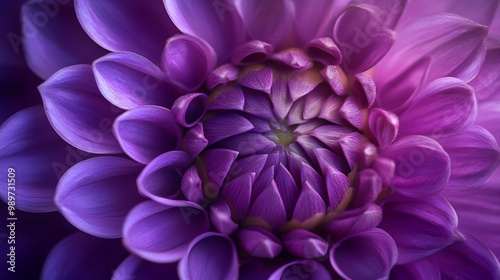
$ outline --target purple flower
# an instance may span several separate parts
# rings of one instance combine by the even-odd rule
[[[42,279],[72,279],[80,277],[124,279],[283,279],[500,279],[499,190],[500,132],[495,122],[500,115],[498,103],[500,51],[498,1],[484,0],[479,4],[448,0],[436,5],[429,1],[410,2],[404,1],[240,1],[121,1],[32,1],[22,6],[25,37],[32,26],[38,35],[23,42],[28,66],[45,81],[38,87],[44,104],[17,112],[0,127],[0,168],[15,167],[19,179],[17,208],[32,212],[58,211],[80,231],[62,240],[52,250],[44,264]],[[62,22],[74,40],[60,36]],[[5,190],[0,195],[7,202]]]

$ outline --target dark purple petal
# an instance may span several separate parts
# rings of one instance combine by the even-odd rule
[[[16,209],[32,212],[48,212],[56,210],[53,198],[58,180],[70,166],[89,156],[88,153],[78,150],[63,141],[53,129],[48,121],[42,106],[33,106],[25,109],[15,114],[3,123],[0,129],[0,168],[5,171],[0,173],[0,177],[3,182],[0,195],[3,201],[8,201],[8,187],[18,185],[22,187],[15,189],[15,199]],[[9,173],[16,177],[9,181]],[[9,168],[14,168],[14,172],[8,172]]]
[[[246,87],[267,93],[269,94],[271,92],[271,88],[273,84],[273,73],[272,68],[266,67],[255,67],[251,69],[244,72],[240,74],[239,84]]]
[[[450,157],[451,169],[450,179],[446,187],[455,189],[480,186],[488,181],[495,171],[500,162],[500,149],[494,137],[486,130],[478,126],[474,126],[463,133],[446,138],[441,141],[441,144]]]
[[[376,20],[377,15],[372,6],[359,4],[360,5],[352,5],[345,10],[336,22],[333,33],[334,38],[343,54],[342,59],[342,63],[348,73],[360,73],[367,70],[376,64],[389,50],[393,45],[395,37],[394,32],[386,27],[380,22]]]
[[[226,236],[228,236],[234,232],[238,228],[238,224],[234,222],[231,218],[231,209],[225,201],[221,200],[210,205],[210,219],[213,225],[217,230],[219,232]]]
[[[191,93],[182,96],[177,99],[174,103],[171,110],[174,117],[179,124],[185,127],[190,127],[198,123],[204,115],[206,110],[207,95],[203,93]]]
[[[309,55],[315,60],[320,62],[325,65],[339,65],[342,59],[342,55],[339,49],[333,40],[329,37],[324,37],[322,38],[316,38],[311,41],[306,45],[306,49]]]
[[[390,279],[404,279],[427,280],[434,280],[442,279],[440,271],[438,266],[427,258],[422,260],[409,263],[401,265],[394,266],[391,272]]]
[[[383,218],[379,227],[383,229],[390,234],[397,244],[399,254],[397,263],[402,264],[414,261],[433,254],[451,244],[459,238],[457,230],[457,225],[458,219],[455,212],[450,204],[441,196],[437,195],[421,200],[398,198],[383,205]]]
[[[172,114],[169,110],[162,107],[149,105],[141,107],[125,112],[117,118],[114,124],[114,132],[119,142],[125,153],[135,160],[142,163],[147,164],[157,156],[165,152],[179,148],[181,139],[181,131]]]
[[[97,157],[82,162],[69,169],[60,180],[54,196],[54,200],[60,211],[74,226],[83,231],[101,238],[116,238],[121,237],[121,230],[125,217],[131,208],[144,199],[137,192],[135,181],[142,167],[141,165],[131,160],[115,157]]]
[[[237,238],[240,245],[246,252],[252,256],[260,258],[273,258],[279,255],[282,249],[281,240],[272,233],[260,227],[249,227],[241,230],[237,234]]]
[[[196,203],[200,204],[205,201],[204,192],[202,186],[202,181],[198,172],[196,165],[192,165],[184,174],[181,183],[181,189],[185,197],[189,200]]]
[[[243,175],[247,175],[250,173],[254,173],[256,177],[260,174],[265,165],[269,155],[265,154],[259,154],[255,155],[252,155],[238,160],[232,165],[230,170],[228,174],[229,174],[230,178],[234,178]]]
[[[178,267],[178,271],[180,278],[184,279],[197,280],[207,279],[207,277],[214,279],[227,280],[238,279],[239,269],[239,265],[238,256],[232,241],[226,237],[222,235],[214,233],[206,233],[199,236],[194,240],[190,244],[186,255],[180,260]]]
[[[352,202],[353,207],[362,207],[370,204],[374,202],[377,198],[382,190],[382,181],[380,177],[377,172],[372,169],[365,169],[358,173],[357,184],[354,191]]]
[[[307,280],[331,280],[332,278],[330,274],[326,268],[321,264],[313,260],[300,260],[298,261],[291,262],[282,266],[273,272],[271,276],[269,276],[268,280],[273,280],[290,279],[290,277]]]
[[[245,65],[253,64],[261,62],[266,60],[273,52],[273,47],[268,43],[261,41],[257,40],[253,40],[246,43],[237,48],[234,53],[232,57],[232,61],[234,64]]]
[[[44,103],[44,107],[48,118],[55,131],[67,142],[73,146],[88,152],[103,154],[110,153],[118,153],[122,151],[116,139],[113,135],[111,126],[117,115],[123,111],[108,103],[99,92],[90,65],[75,65],[63,69],[57,72],[41,85],[38,87]]]
[[[328,166],[326,170],[325,181],[326,179],[326,186],[328,197],[328,210],[333,210],[337,209],[343,201],[346,195],[347,190],[350,185],[350,182],[347,176],[342,173],[338,170],[329,166]]]
[[[255,127],[245,118],[239,114],[233,113],[222,113],[214,116],[204,121],[204,131],[206,139],[212,144],[226,138],[242,133],[247,132]]]
[[[256,91],[244,90],[244,106],[243,111],[253,115],[259,118],[270,120],[274,119],[272,108],[273,105],[271,103],[268,96],[263,93]]]
[[[163,52],[161,65],[167,76],[175,83],[187,91],[191,91],[196,89],[202,85],[206,77],[213,69],[217,62],[217,56],[212,48],[206,42],[199,38],[186,35],[176,35],[168,40]]]
[[[220,61],[222,61],[229,57],[233,50],[243,42],[245,36],[243,23],[232,1],[220,0],[213,2],[202,1],[188,2],[177,0],[165,0],[164,2],[168,15],[173,22],[183,33],[199,37],[205,40],[215,50]]]
[[[71,65],[86,63],[90,63],[95,59],[105,54],[105,50],[96,45],[85,33],[79,23],[75,14],[75,8],[72,1],[28,1],[22,6],[21,17],[23,32],[22,36],[23,50],[26,57],[26,62],[32,71],[42,78],[47,79],[58,70]],[[10,32],[7,37],[11,43],[16,42],[8,36],[15,33]]]
[[[170,107],[179,95],[179,90],[165,80],[165,75],[158,67],[144,57],[131,53],[123,52],[121,53],[112,53],[100,58],[93,63],[93,69],[97,84],[102,94],[109,102],[118,107],[126,110],[135,108],[145,105],[154,105]]]
[[[267,279],[271,274],[274,270],[276,265],[271,265],[267,262],[257,258],[252,258],[250,259],[242,260],[240,264],[239,280],[248,280],[263,279]]]
[[[237,68],[233,65],[231,64],[225,64],[215,69],[208,75],[206,80],[206,84],[209,89],[212,89],[219,85],[233,81],[237,80],[237,77],[239,72]]]
[[[97,238],[81,232],[77,232],[67,237],[58,243],[52,250],[47,257],[41,275],[41,279],[45,280],[54,279],[81,279],[83,275],[90,279],[111,278],[113,271],[128,254],[121,244],[119,240],[110,240]],[[100,261],[96,262],[96,256]]]
[[[239,152],[239,155],[244,156],[259,154],[264,154],[272,152],[276,148],[276,144],[271,140],[265,136],[261,134],[257,133],[243,133],[238,135],[230,137],[219,142],[218,145],[219,146]]]
[[[214,93],[210,96],[210,101],[208,107],[209,110],[243,110],[245,102],[244,94],[240,87],[229,87],[231,88],[221,90]]]
[[[290,219],[292,216],[293,211],[299,195],[299,190],[294,180],[294,179],[290,173],[282,163],[281,163],[275,167],[275,173],[276,171],[275,180],[276,184],[286,210],[287,216]]]
[[[287,220],[286,212],[283,201],[278,190],[276,183],[272,180],[271,183],[265,186],[265,188],[255,200],[252,205],[249,212],[249,217],[262,218],[272,229],[276,229],[284,225]]]
[[[283,244],[286,250],[290,253],[302,258],[318,258],[323,256],[327,254],[329,244],[324,239],[317,235],[309,231],[302,229],[297,229],[289,232],[282,236]]]
[[[388,145],[392,143],[395,139],[398,133],[399,127],[399,121],[398,116],[390,112],[380,109],[376,108],[371,111],[368,122],[370,130],[373,136],[379,145],[383,147]]]
[[[350,236],[340,241],[334,245],[330,252],[330,261],[335,270],[343,277],[347,279],[387,279],[391,269],[395,264],[398,256],[398,252],[394,241],[389,234],[382,230],[376,228]]]
[[[162,49],[167,38],[178,32],[178,31],[165,13],[161,1],[155,0],[146,5],[137,0],[125,2],[117,1],[96,2],[87,0],[75,0],[75,7],[78,19],[83,28],[92,39],[103,47],[113,52],[124,51],[130,51],[141,55],[156,63],[160,61]]]
[[[206,174],[209,181],[212,185],[213,190],[209,190],[216,192],[213,194],[217,195],[229,171],[231,166],[235,160],[238,155],[238,152],[232,150],[226,149],[211,149],[204,152],[202,156],[204,162]]]
[[[468,126],[473,121],[476,110],[476,102],[473,89],[462,81],[458,79],[450,77],[444,77],[436,80],[428,84],[415,98],[411,106],[400,115],[400,123],[399,134],[403,135],[418,134],[429,135],[435,138],[445,137],[446,134],[454,132]]]
[[[113,273],[112,280],[126,280],[138,278],[146,280],[152,280],[157,279],[159,275],[167,276],[170,279],[174,280],[178,280],[177,271],[177,263],[172,263],[162,264],[154,263],[144,260],[139,257],[135,255],[129,255],[116,269]]]
[[[221,192],[220,196],[229,206],[234,212],[236,217],[241,218],[246,217],[250,206],[251,193],[252,189],[252,185],[255,179],[255,173],[248,173],[232,180],[225,186]]]
[[[146,260],[159,263],[165,263],[177,261],[185,255],[188,250],[189,242],[209,229],[209,221],[208,216],[203,208],[194,203],[185,201],[178,201],[177,206],[167,206],[151,201],[146,201],[139,204],[130,211],[123,226],[123,243],[130,251]]]
[[[356,233],[365,231],[371,229],[375,227],[379,224],[382,219],[382,211],[380,207],[374,204],[370,204],[365,208],[360,208],[352,210],[348,210],[341,213],[330,220],[325,224],[325,230],[329,233],[335,238],[339,239]]]
[[[292,217],[302,223],[306,221],[316,215],[325,213],[326,207],[324,202],[322,198],[313,188],[307,180],[302,185],[302,189],[298,197],[296,205]]]
[[[160,155],[151,161],[142,171],[137,179],[137,188],[141,194],[154,200],[160,203],[166,202],[177,197],[181,190],[181,183],[184,172],[193,160],[185,153],[181,151],[171,151]]]
[[[205,138],[203,130],[203,123],[198,123],[195,125],[185,133],[182,144],[182,149],[188,154],[193,157],[197,156],[206,148],[208,144],[208,140]]]
[[[380,156],[393,160],[396,165],[395,175],[391,185],[397,192],[403,195],[413,197],[423,197],[438,193],[448,181],[450,174],[450,158],[439,144],[435,141],[429,138],[422,136],[408,136],[397,141],[382,152]]]

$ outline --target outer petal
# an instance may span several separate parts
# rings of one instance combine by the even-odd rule
[[[116,238],[121,236],[122,224],[128,211],[137,203],[143,199],[137,192],[135,180],[140,171],[142,166],[133,161],[116,157],[96,157],[82,162],[69,169],[60,180],[54,198],[55,202],[61,212],[74,226],[87,233],[104,238]]]
[[[173,280],[179,279],[177,275],[177,263],[160,264],[149,262],[140,258],[140,257],[133,255],[129,255],[116,269],[113,273],[112,280],[128,280],[138,278],[145,280],[152,280],[157,279],[161,275]]]
[[[96,42],[103,47],[111,51],[131,51],[141,55],[156,63],[160,60],[162,49],[167,38],[178,32],[170,20],[165,14],[160,0],[156,0],[150,1],[147,6],[140,0],[129,1],[125,2],[118,0],[99,2],[87,0],[75,0],[75,6],[78,18],[82,26],[89,36]]]
[[[62,69],[56,73],[41,85],[39,87],[48,119],[58,134],[67,142],[75,147],[88,152],[97,153],[118,153],[122,151],[116,139],[112,133],[111,125],[114,120],[121,110],[110,104],[102,97],[95,83],[94,77],[90,65],[76,65]]]
[[[218,58],[222,61],[229,57],[234,49],[241,43],[245,37],[243,24],[241,19],[235,7],[231,1],[223,0],[219,0],[214,2],[208,1],[198,0],[194,2],[188,2],[180,0],[164,0],[165,7],[169,16],[173,22],[183,33],[199,37],[203,39],[213,47],[217,54]]]
[[[93,69],[97,84],[102,94],[109,102],[122,109],[131,109],[145,105],[157,105],[166,107],[170,107],[179,94],[179,90],[165,80],[164,74],[158,67],[148,60],[143,57],[132,53],[123,52],[119,53],[112,53],[100,58],[93,63]]]
[[[285,249],[292,254],[302,258],[319,258],[327,254],[328,249],[329,245],[327,241],[315,234],[306,230],[301,229],[297,229],[289,232],[285,234],[282,238]]]
[[[381,152],[380,156],[393,160],[396,164],[395,175],[392,181],[391,186],[398,192],[406,196],[415,197],[422,197],[438,193],[445,185],[448,181],[450,174],[450,159],[441,146],[435,141],[429,138],[422,136],[408,136],[397,141],[386,149]]]
[[[0,167],[3,171],[0,176],[3,183],[0,197],[7,202],[8,190],[8,182],[13,183],[9,186],[18,185],[23,187],[15,189],[15,197],[16,209],[32,212],[47,212],[56,210],[53,200],[54,193],[58,180],[69,167],[90,155],[74,148],[63,141],[52,128],[46,117],[42,106],[36,106],[22,110],[4,122],[0,129]],[[13,168],[16,171],[8,172],[9,168]],[[8,181],[10,173],[13,180]]]
[[[321,264],[313,260],[302,260],[298,261],[291,262],[282,266],[275,271],[269,276],[268,280],[274,280],[287,279],[291,277],[295,278],[311,280],[332,280],[331,276],[327,269]]]
[[[347,279],[387,279],[391,269],[397,261],[398,252],[394,240],[385,231],[375,228],[346,238],[340,241],[333,246],[330,252],[330,261],[335,270],[343,277]]]
[[[119,240],[109,240],[96,238],[81,232],[77,232],[65,238],[54,247],[47,257],[41,275],[41,279],[45,280],[56,279],[79,279],[83,275],[91,279],[110,278],[113,271],[128,254],[124,249]],[[100,261],[96,263],[96,256],[99,256]]]
[[[254,257],[263,258],[274,258],[278,256],[282,249],[281,241],[273,233],[266,230],[260,227],[250,227],[242,229],[238,232],[237,236],[240,246],[249,254]]]
[[[167,206],[159,204],[153,201],[146,201],[139,204],[131,210],[126,218],[123,228],[123,243],[130,251],[144,259],[154,262],[161,263],[173,262],[179,260],[187,251],[189,242],[199,235],[209,229],[209,223],[208,216],[204,209],[194,203],[185,201],[179,201],[177,206]]]
[[[162,153],[179,148],[181,140],[181,131],[172,114],[169,110],[158,106],[146,106],[131,110],[124,113],[117,118],[113,126],[114,132],[123,149],[130,157],[139,162],[146,164]]]
[[[93,42],[83,30],[78,21],[75,15],[75,8],[72,1],[55,1],[33,0],[23,5],[21,13],[21,19],[23,27],[23,35],[22,40],[28,66],[40,77],[44,79],[48,78],[59,69],[72,65],[84,63],[90,63],[95,59],[105,54],[105,50],[101,48]]]
[[[198,280],[210,278],[214,279],[227,280],[238,279],[239,267],[238,256],[232,241],[226,237],[222,235],[214,233],[206,233],[201,235],[192,241],[186,254],[181,260],[178,266],[178,271],[180,278],[188,280]]]
[[[493,37],[490,37],[487,43],[487,48],[486,57],[482,66],[477,76],[469,83],[475,90],[475,94],[477,99],[479,103],[492,101],[493,102],[500,100],[500,80],[499,78],[500,74],[496,66],[500,64],[500,38],[497,36]],[[492,30],[491,26],[489,30]]]

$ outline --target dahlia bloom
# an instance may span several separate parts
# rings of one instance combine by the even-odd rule
[[[0,128],[0,154],[2,171],[13,166],[18,172],[17,207],[28,212],[59,212],[79,231],[61,240],[47,256],[41,279],[123,279],[500,279],[500,218],[500,171],[499,126],[494,123],[500,115],[499,98],[500,51],[498,1],[485,0],[480,3],[447,0],[437,5],[429,1],[290,1],[201,0],[107,1],[79,0],[73,1],[30,1],[21,10],[26,31],[40,23],[40,11],[54,14],[32,39],[23,41],[28,66],[45,81],[38,87],[44,105],[27,108],[10,117]],[[60,24],[50,23],[52,19],[74,31],[74,41],[56,36]],[[0,196],[6,201],[6,190]]]

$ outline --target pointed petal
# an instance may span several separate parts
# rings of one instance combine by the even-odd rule
[[[342,63],[348,73],[360,73],[365,71],[373,66],[387,53],[394,43],[394,32],[386,27],[380,22],[376,20],[377,16],[376,12],[370,5],[350,5],[339,17],[336,22],[333,33],[334,38],[343,54]]]
[[[457,225],[458,219],[455,212],[450,204],[442,196],[436,195],[423,200],[407,199],[399,198],[383,205],[383,218],[379,227],[383,229],[390,234],[397,244],[399,254],[397,263],[400,264],[408,263],[433,254],[451,244],[457,239]]]
[[[399,134],[403,135],[418,134],[429,135],[435,138],[444,137],[448,134],[466,127],[472,122],[475,116],[476,108],[476,102],[473,89],[462,81],[455,78],[447,77],[438,79],[430,83],[418,94],[410,107],[400,115],[400,125]]]
[[[246,132],[254,128],[254,126],[245,118],[239,114],[235,113],[221,113],[210,118],[204,121],[204,131],[206,139],[212,144],[226,138]]]
[[[116,139],[112,133],[111,125],[121,110],[108,103],[102,96],[97,88],[93,74],[90,65],[75,65],[60,70],[38,87],[42,98],[47,116],[51,124],[59,135],[67,142],[73,146],[85,151],[95,153],[120,153],[121,149]]]
[[[200,87],[209,73],[213,70],[217,62],[217,56],[211,46],[201,39],[187,35],[177,35],[170,38],[167,42],[163,51],[161,65],[167,76],[175,83],[187,91],[191,91]]]
[[[312,91],[317,86],[322,82],[322,78],[316,70],[311,69],[311,70],[302,71],[291,75],[288,81],[288,86],[291,98],[294,102],[301,97],[306,95]]]
[[[3,201],[8,202],[8,191],[12,189],[12,183],[21,186],[15,190],[15,203],[16,209],[31,212],[48,212],[57,210],[53,198],[58,180],[70,166],[90,156],[90,154],[76,149],[64,142],[53,129],[48,120],[41,105],[27,108],[15,114],[5,121],[0,128],[0,168],[5,171],[0,173],[0,177],[3,182],[0,195]],[[14,180],[8,178],[9,173],[15,176]],[[10,172],[10,168],[15,170]]]
[[[249,156],[239,159],[232,165],[228,174],[231,178],[235,178],[239,176],[246,175],[253,172],[257,177],[261,173],[268,158],[268,154],[258,154]]]
[[[347,279],[387,279],[392,268],[396,263],[398,252],[394,241],[389,234],[382,230],[376,228],[363,232],[359,233],[342,240],[335,244],[330,252],[330,261],[335,270],[343,277]]]
[[[279,255],[282,249],[281,240],[272,233],[260,227],[249,227],[241,230],[237,234],[237,238],[240,245],[243,249],[253,257],[264,258],[273,258]]]
[[[248,65],[258,63],[266,60],[273,52],[273,47],[268,43],[258,40],[252,40],[252,41],[245,43],[237,48],[234,53],[232,57],[232,63],[240,65]]]
[[[220,0],[216,2],[197,1],[196,3],[188,3],[184,1],[176,0],[164,0],[165,7],[170,18],[181,32],[204,39],[215,51],[220,61],[225,60],[232,52],[235,48],[241,44],[244,39],[245,33],[241,31],[244,30],[243,23],[232,1]]]
[[[302,186],[302,189],[297,201],[293,214],[293,218],[300,222],[304,222],[315,215],[320,214],[324,214],[326,209],[325,204],[323,200],[319,194],[312,188],[310,184],[306,181]]]
[[[326,180],[326,188],[328,196],[328,210],[333,211],[339,207],[346,195],[346,193],[350,184],[348,177],[336,169],[330,166],[326,168],[325,182]]]
[[[276,148],[276,144],[272,141],[263,135],[258,133],[245,133],[230,137],[220,141],[217,145],[229,149],[239,152],[239,155],[244,156],[259,154],[266,154],[272,152]]]
[[[113,271],[128,254],[118,239],[114,240],[102,239],[91,236],[81,232],[77,232],[65,238],[56,245],[54,247],[48,255],[43,267],[41,274],[41,279],[76,279],[80,278],[84,275],[93,279],[98,279],[104,277],[109,280]],[[100,256],[104,258],[98,263],[95,262],[95,256]]]
[[[93,71],[96,79],[97,85],[102,94],[109,102],[118,107],[126,110],[135,108],[145,105],[156,105],[166,107],[170,107],[179,94],[179,90],[165,80],[164,73],[155,65],[144,57],[132,53],[124,52],[112,53],[100,58],[93,63]]]
[[[123,280],[132,279],[140,275],[141,279],[148,280],[152,280],[156,279],[160,275],[167,275],[173,280],[178,280],[177,271],[177,263],[172,263],[162,264],[154,263],[144,260],[139,257],[135,255],[129,255],[114,271],[111,280]]]
[[[179,194],[181,190],[181,182],[183,173],[191,163],[192,159],[185,153],[181,151],[171,151],[160,155],[151,161],[142,171],[137,180],[137,188],[141,194],[154,200],[160,203],[176,198]]]
[[[22,36],[23,50],[26,57],[26,62],[32,71],[43,79],[47,79],[58,70],[71,65],[90,63],[95,59],[105,54],[107,52],[94,43],[83,30],[75,15],[75,9],[73,2],[65,1],[51,1],[47,2],[33,1],[29,1],[22,6],[21,12]]]
[[[229,88],[218,91],[210,96],[210,101],[208,106],[208,110],[237,110],[242,111],[245,103],[245,98],[243,93],[240,87],[229,87]]]
[[[253,115],[257,117],[262,118],[266,120],[273,120],[274,118],[272,111],[272,105],[268,96],[267,97],[264,93],[246,90],[244,90],[244,98],[245,102],[244,106],[243,111]]]
[[[273,73],[272,68],[268,67],[264,67],[262,68],[258,68],[252,69],[241,74],[239,82],[240,85],[253,89],[264,92],[269,94],[271,92],[271,88],[273,84]]]
[[[204,152],[202,156],[207,176],[209,181],[213,186],[216,195],[218,194],[219,190],[228,174],[228,171],[238,155],[238,152],[232,150],[226,149],[211,149]]]
[[[169,110],[158,106],[145,106],[130,110],[124,113],[117,118],[114,124],[114,132],[119,142],[125,153],[135,160],[142,163],[147,164],[157,156],[165,152],[179,148],[181,139],[181,131],[172,114]]]
[[[90,37],[101,46],[113,52],[124,51],[130,51],[143,56],[156,63],[160,60],[162,49],[167,38],[178,32],[178,31],[167,16],[165,16],[164,10],[160,1],[156,0],[147,5],[143,5],[141,1],[136,0],[125,3],[116,0],[103,2],[97,2],[86,0],[75,0],[75,8],[79,22]]]
[[[362,110],[363,109],[356,101],[353,96],[348,96],[344,102],[339,110],[339,114],[352,125],[357,128],[357,129],[362,130],[364,125],[364,116]]]
[[[359,165],[362,158],[361,155],[362,147],[363,149],[362,142],[362,137],[358,132],[353,132],[339,139],[339,143],[341,147],[343,153],[348,163],[351,170],[353,170]]]
[[[212,224],[217,230],[217,231],[226,236],[230,235],[238,228],[238,224],[234,222],[231,218],[231,209],[225,201],[221,200],[217,202],[210,205],[210,219]]]
[[[240,218],[244,218],[247,214],[250,206],[251,193],[252,189],[252,185],[255,179],[255,173],[249,173],[236,178],[232,180],[222,189],[220,197],[225,201],[234,212],[236,217]]]
[[[288,113],[291,107],[293,102],[290,96],[285,78],[279,76],[274,82],[272,87],[270,96],[272,101],[274,114],[279,118],[284,119]]]
[[[222,280],[238,279],[238,271],[239,265],[238,256],[234,245],[232,241],[223,235],[215,233],[206,233],[199,236],[190,243],[187,253],[180,261],[178,267],[178,272],[181,279],[201,280],[206,278],[207,276]]]
[[[191,93],[182,96],[177,99],[174,103],[171,110],[174,117],[179,124],[185,127],[191,127],[198,123],[204,115],[206,110],[207,95],[203,93]]]
[[[282,236],[283,244],[286,250],[290,253],[302,258],[318,258],[323,256],[327,254],[328,248],[328,244],[326,240],[315,234],[309,231],[302,229],[297,229],[289,232]]]
[[[189,242],[209,229],[209,221],[208,216],[203,208],[191,202],[183,201],[179,201],[179,206],[167,206],[151,201],[146,201],[139,204],[130,211],[126,218],[123,228],[123,243],[131,252],[146,260],[159,263],[165,263],[177,261],[185,255],[188,250]]]
[[[121,237],[121,229],[126,215],[132,207],[144,199],[137,192],[135,181],[142,167],[141,165],[131,160],[114,157],[97,157],[82,162],[69,169],[60,180],[55,193],[54,200],[60,211],[75,227],[85,232],[101,238],[116,238]]]
[[[275,171],[276,172],[275,179],[276,184],[286,210],[287,216],[290,219],[292,215],[295,205],[299,196],[299,191],[297,186],[292,176],[282,163],[276,166]]]
[[[391,186],[399,193],[406,196],[415,197],[423,197],[438,193],[448,181],[450,174],[450,161],[449,157],[440,145],[435,141],[429,138],[422,136],[408,136],[397,141],[385,150],[381,152],[380,156],[393,160],[396,165],[396,171]]]
[[[249,217],[253,217],[260,218],[267,222],[272,229],[276,229],[282,226],[287,221],[285,208],[281,197],[278,190],[275,182],[271,180],[271,184],[266,186],[266,187],[255,200],[250,208]]]

